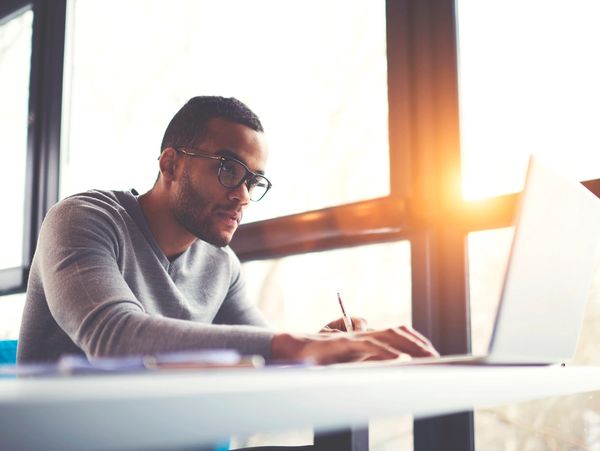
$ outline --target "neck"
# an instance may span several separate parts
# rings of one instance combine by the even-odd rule
[[[184,252],[196,241],[196,237],[191,234],[179,224],[168,207],[169,205],[168,199],[154,187],[149,191],[137,198],[139,202],[154,238],[161,250],[168,259],[172,260]]]

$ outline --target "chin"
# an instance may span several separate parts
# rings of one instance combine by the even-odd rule
[[[216,241],[214,241],[210,244],[212,244],[218,247],[224,247],[228,246],[231,241],[231,238],[226,238],[228,239],[223,239]]]
[[[199,236],[199,238],[205,241],[218,247],[223,247],[228,246],[231,241],[233,237],[233,233],[229,234],[230,233],[214,233],[207,236]]]
[[[232,230],[232,228],[215,227],[217,225],[202,223],[193,223],[189,222],[185,228],[193,235],[197,238],[218,247],[225,247],[230,243],[237,229],[237,227]]]

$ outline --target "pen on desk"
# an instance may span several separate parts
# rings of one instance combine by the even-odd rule
[[[345,327],[347,332],[353,332],[354,328],[350,317],[347,313],[344,306],[342,299],[339,293],[337,293],[337,295],[338,301],[342,311],[343,319]]]

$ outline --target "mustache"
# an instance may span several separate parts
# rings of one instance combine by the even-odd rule
[[[244,206],[241,202],[234,201],[234,202],[223,204],[217,204],[215,207],[216,210],[221,210],[233,212],[243,212],[243,208]]]
[[[223,213],[228,215],[236,220],[239,224],[243,217],[243,205],[238,202],[235,202],[227,204],[220,204],[215,207],[214,211],[218,213]]]

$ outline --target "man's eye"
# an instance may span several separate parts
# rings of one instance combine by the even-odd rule
[[[230,177],[237,180],[243,178],[246,172],[245,168],[238,163],[232,160],[228,160],[223,162],[221,168],[221,172]]]
[[[236,172],[236,164],[230,161],[226,161],[222,163],[222,167],[221,171],[224,172],[232,174]]]

